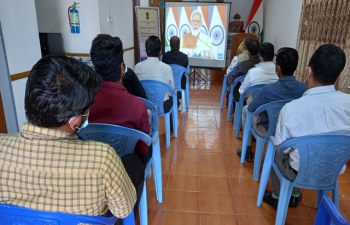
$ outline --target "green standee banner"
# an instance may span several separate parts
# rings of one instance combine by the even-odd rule
[[[145,42],[149,36],[153,35],[158,36],[161,40],[160,31],[159,9],[158,7],[143,7],[137,6],[135,7],[136,15],[137,27],[139,44],[139,48],[140,50],[139,55],[140,61],[147,59],[147,56],[145,46]]]

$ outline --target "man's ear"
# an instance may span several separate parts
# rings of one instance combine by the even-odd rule
[[[71,130],[75,131],[76,129],[76,127],[80,127],[82,119],[83,118],[79,115],[76,116],[71,118],[68,122],[68,124]]]
[[[276,72],[278,75],[281,70],[280,66],[278,65],[276,65]]]
[[[121,72],[120,77],[121,77],[120,80],[122,80],[123,75],[124,77],[125,71],[125,64],[123,61],[121,64],[121,69],[120,74]]]

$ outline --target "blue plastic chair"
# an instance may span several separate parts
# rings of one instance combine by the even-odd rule
[[[95,216],[79,215],[57,212],[42,211],[6,204],[0,204],[0,220],[2,225],[27,225],[31,224],[42,225],[73,225],[83,223],[98,225],[113,225],[117,222],[118,218],[114,216],[109,212],[107,215],[99,216]],[[132,211],[127,217],[123,219],[123,225],[135,225],[134,212]]]
[[[233,129],[235,129],[235,137],[238,138],[240,131],[242,123],[242,113],[244,101],[246,97],[250,92],[253,98],[262,88],[265,84],[261,84],[259,85],[255,85],[248,88],[243,92],[240,96],[239,102],[235,102],[235,107],[234,120]]]
[[[327,194],[329,190],[332,190],[332,200],[338,208],[339,202],[339,196],[337,179],[342,168],[350,158],[350,137],[349,133],[345,134],[328,133],[326,134],[313,135],[289,139],[277,146],[273,145],[274,137],[271,135],[265,158],[258,194],[257,206],[261,205],[268,180],[271,168],[273,168],[280,181],[281,185],[275,223],[277,225],[284,224],[286,217],[291,194],[294,187],[309,189],[315,189],[318,191],[317,196],[317,201],[316,205],[318,206],[323,196]],[[294,181],[290,181],[283,176],[274,160],[275,151],[282,151],[292,147],[297,147],[300,154],[300,167],[297,175]]]
[[[350,225],[350,223],[345,220],[339,212],[338,210],[333,203],[327,196],[323,196],[321,203],[318,209],[314,223],[314,225],[330,225],[332,219],[332,224],[339,225]]]
[[[225,74],[223,81],[221,93],[220,104],[220,109],[224,108],[223,107],[224,99],[225,99],[225,95],[226,91],[229,91],[230,89],[230,85],[227,84],[228,78],[229,80],[232,76],[234,72],[234,70],[232,70],[229,74]]]
[[[157,81],[153,80],[142,80],[140,81],[146,92],[149,101],[153,103],[153,104],[157,106],[158,114],[158,116],[162,116],[165,118],[166,138],[166,148],[170,148],[170,115],[172,114],[173,118],[173,122],[174,136],[177,137],[178,135],[178,124],[177,101],[177,96],[175,90],[170,86],[162,82]],[[168,91],[169,91],[173,97],[173,104],[172,108],[168,113],[164,113],[164,109],[163,105],[164,101],[164,97],[167,92]]]
[[[108,124],[102,123],[90,123],[86,128],[82,128],[77,134],[84,140],[92,140],[107,143],[115,149],[117,154],[121,157],[126,154],[133,153],[135,146],[140,139],[148,145],[152,144],[157,145],[158,133],[154,133],[152,137],[150,135],[137,130],[117,125]],[[145,180],[143,191],[140,201],[139,209],[140,213],[140,225],[148,225],[147,204],[146,179]],[[149,161],[146,166],[146,175],[149,168],[153,161],[152,158]],[[157,150],[156,145],[152,148]],[[161,177],[159,182],[162,182]]]
[[[234,89],[240,81],[241,84],[244,80],[246,76],[247,75],[243,75],[239,77],[234,80],[233,84],[230,85],[230,89],[228,103],[228,108],[227,121],[230,121],[231,114],[232,112],[234,102],[236,106],[237,105],[234,99]]]
[[[157,199],[159,203],[162,203],[162,173],[161,156],[159,139],[158,137],[156,143],[153,143],[153,147],[152,158],[153,164],[154,176],[156,192]],[[150,135],[154,134],[158,134],[158,121],[157,108],[154,104],[147,100],[142,98],[140,98],[146,105],[147,109],[152,111],[152,122],[150,131]],[[151,174],[151,167],[147,167],[150,168],[146,171],[147,177],[148,178],[150,178]]]
[[[172,69],[173,74],[174,78],[175,86],[175,91],[181,91],[182,98],[182,102],[181,113],[184,113],[186,110],[186,106],[188,109],[189,105],[189,102],[187,98],[189,98],[189,86],[188,84],[189,80],[188,75],[189,77],[187,68],[184,67],[179,65],[173,64],[169,64],[169,65]],[[185,73],[186,79],[186,89],[182,89],[181,86],[181,80],[184,73]]]
[[[278,119],[279,113],[283,106],[287,103],[293,99],[289,99],[287,100],[280,100],[268,103],[261,106],[256,109],[255,112],[250,112],[248,111],[244,130],[242,144],[241,163],[244,163],[247,147],[249,136],[252,134],[255,138],[257,142],[256,146],[254,163],[253,178],[256,181],[258,181],[263,150],[264,148],[265,142],[268,142],[270,136],[274,136]],[[265,137],[262,137],[253,129],[252,122],[253,115],[258,117],[263,111],[267,111],[268,116],[269,120],[269,124],[267,133]]]

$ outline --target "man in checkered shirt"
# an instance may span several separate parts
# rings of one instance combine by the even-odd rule
[[[140,179],[143,183],[144,167],[139,173],[129,172],[128,165],[124,166],[124,160],[119,158],[113,148],[108,145],[99,142],[79,140],[76,133],[88,121],[89,109],[102,82],[102,78],[86,65],[74,59],[63,56],[50,56],[40,59],[32,69],[27,81],[25,96],[25,113],[29,122],[22,125],[20,134],[0,134],[0,202],[38,210],[63,212],[75,214],[96,215],[102,215],[109,210],[119,218],[126,218],[134,208],[137,197],[133,181]],[[143,166],[137,156],[132,154],[127,156],[130,160]]]

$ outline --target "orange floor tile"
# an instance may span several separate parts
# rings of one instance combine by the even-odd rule
[[[207,83],[191,81],[190,106],[183,115],[179,110],[179,133],[177,138],[171,135],[171,148],[165,148],[165,136],[164,121],[159,117],[159,125],[162,160],[163,178],[163,203],[159,204],[156,199],[153,176],[147,181],[148,215],[149,225],[211,225],[215,224],[246,225],[258,224],[265,225],[274,225],[276,211],[271,207],[263,203],[261,207],[256,207],[256,201],[259,183],[252,180],[253,164],[249,163],[240,164],[240,159],[235,152],[241,145],[241,134],[239,139],[234,138],[235,132],[232,128],[232,122],[226,122],[227,106],[220,110],[219,105],[222,81],[210,81],[210,74],[206,74]],[[286,224],[312,225],[317,211],[315,205],[316,191],[303,190],[303,200],[296,209],[288,208]],[[339,209],[345,219],[350,220],[350,168],[339,179],[340,205]]]

